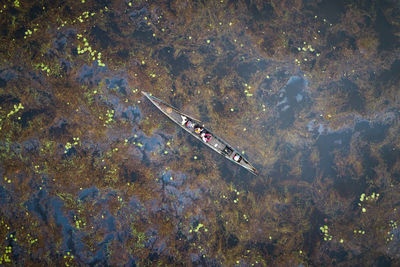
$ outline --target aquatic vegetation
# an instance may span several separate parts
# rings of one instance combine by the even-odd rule
[[[0,49],[0,237],[3,241],[0,251],[0,265],[108,265],[149,266],[153,265],[250,266],[289,265],[399,266],[400,242],[398,199],[400,170],[398,103],[399,73],[397,7],[392,0],[367,6],[360,2],[348,4],[341,1],[118,1],[108,2],[91,0],[52,2],[6,0],[0,7]],[[160,114],[141,97],[141,91],[149,91],[177,107],[184,112],[205,121],[216,134],[239,146],[260,171],[260,176],[254,177],[217,157]]]

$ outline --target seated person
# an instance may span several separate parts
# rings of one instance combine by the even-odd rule
[[[212,137],[213,136],[209,133],[205,131],[203,132],[202,132],[200,136],[201,136],[203,141],[206,142],[210,141]]]
[[[181,124],[184,125],[188,120],[186,116],[181,115],[182,120]]]
[[[240,162],[241,158],[241,156],[240,155],[236,153],[234,157],[233,158],[236,162]]]
[[[203,132],[204,128],[198,125],[195,125],[194,132],[195,130],[195,133],[199,134]]]
[[[185,125],[186,125],[187,128],[193,128],[194,126],[193,122],[190,120],[188,120]]]

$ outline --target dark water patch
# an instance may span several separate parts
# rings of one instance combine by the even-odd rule
[[[258,99],[262,101],[260,102],[267,104],[268,106],[273,105],[276,103],[277,103],[278,96],[272,92],[272,79],[267,79],[266,77],[260,84],[257,90],[257,92],[256,94]]]
[[[319,135],[328,133],[327,132],[327,130],[323,124],[318,124],[316,120],[317,119],[312,119],[312,120],[308,122],[306,126],[308,131],[313,134],[312,137],[312,138],[316,139]],[[311,117],[315,117],[315,113],[313,116],[309,116]]]
[[[6,87],[7,83],[4,79],[0,78],[0,88],[2,88]]]
[[[0,25],[0,37],[6,38],[8,36],[9,32],[8,26],[7,28],[6,25],[2,24],[4,25]],[[1,27],[2,26],[4,27]]]
[[[347,79],[343,79],[341,85],[342,87],[340,91],[344,92],[346,94],[347,92],[347,102],[342,111],[347,110],[353,110],[361,112],[364,111],[365,107],[365,98],[361,93],[359,87],[353,82]]]
[[[357,49],[356,41],[353,37],[349,35],[344,31],[340,31],[336,33],[332,33],[328,34],[327,39],[327,41],[328,45],[333,46],[335,46],[337,50],[338,49],[347,48],[353,50]]]
[[[117,56],[122,59],[127,60],[129,57],[129,50],[127,49],[122,49],[124,50],[120,50],[117,52]]]
[[[340,248],[337,250],[332,250],[328,253],[332,261],[332,264],[335,265],[339,263],[343,262],[347,260],[347,255],[348,257],[349,252],[347,252],[344,248]]]
[[[235,247],[239,244],[239,239],[235,234],[231,233],[230,233],[227,238],[226,241],[226,247],[229,249],[231,249]]]
[[[60,62],[61,72],[65,74],[69,74],[71,72],[72,68],[72,64],[70,62],[65,59],[60,59]]]
[[[63,156],[62,154],[62,159],[65,160],[74,156],[77,155],[77,151],[75,147],[71,147],[71,148],[64,152]]]
[[[13,142],[9,144],[6,144],[6,146],[10,146],[9,147],[14,154],[19,155],[20,155],[22,151],[22,147],[20,143],[16,142]]]
[[[147,239],[145,243],[145,247],[149,248],[153,247],[158,238],[158,231],[155,229],[149,228],[146,232]]]
[[[223,103],[218,99],[214,99],[212,102],[212,107],[214,112],[219,114],[222,115],[225,111],[225,107]]]
[[[311,183],[315,180],[316,170],[317,169],[313,166],[313,162],[310,159],[309,155],[311,154],[311,151],[308,150],[303,152],[300,160],[301,168],[301,177],[300,175],[301,180]]]
[[[21,12],[20,10],[16,8],[12,5],[9,5],[8,8],[8,12],[13,16],[18,16]],[[16,20],[17,22],[19,21],[17,20]]]
[[[105,7],[106,6],[110,7],[111,5],[112,7],[112,0],[95,0],[97,1],[93,2],[93,6],[96,7],[93,9],[99,10]]]
[[[146,214],[148,210],[146,209],[145,208],[141,201],[135,196],[132,196],[129,201],[129,207],[132,208],[135,213],[142,212],[145,214]]]
[[[24,149],[28,152],[32,152],[37,151],[40,145],[40,143],[39,139],[35,138],[30,138],[22,143]]]
[[[271,20],[274,16],[274,10],[273,6],[269,3],[265,1],[260,2],[262,3],[256,4],[255,2],[251,1],[246,1],[246,4],[247,8],[251,14],[253,19],[257,21],[267,21]]]
[[[380,256],[374,260],[374,264],[373,262],[372,266],[379,267],[391,267],[392,265],[392,261],[390,257],[385,255],[382,255]]]
[[[265,70],[265,69],[267,66],[267,62],[264,60],[259,60],[261,61],[253,62],[248,62],[240,63],[236,68],[236,70],[239,76],[245,80],[247,82],[249,82],[253,75],[257,73],[258,71]]]
[[[128,95],[127,94],[128,83],[126,79],[124,78],[118,77],[114,77],[110,79],[106,78],[105,81],[106,84],[108,89],[110,89],[116,91],[124,96]]]
[[[20,117],[21,119],[17,121],[19,121],[22,127],[22,128],[26,128],[29,124],[30,121],[36,117],[42,114],[46,114],[48,116],[52,116],[50,110],[46,109],[31,109],[22,113]]]
[[[138,181],[141,177],[142,176],[139,172],[135,171],[131,171],[128,173],[127,171],[125,175],[127,181],[130,183],[134,183]]]
[[[392,169],[393,167],[397,165],[397,162],[399,162],[400,156],[400,151],[395,145],[391,144],[385,144],[380,150],[380,154],[385,164],[388,171]]]
[[[132,33],[132,38],[136,40],[138,42],[147,45],[156,45],[158,42],[159,44],[159,39],[154,37],[153,34],[153,32],[151,28],[145,24],[141,24],[142,26],[140,27]]]
[[[389,70],[384,70],[377,78],[374,73],[371,73],[371,80],[375,80],[375,77],[378,83],[383,85],[385,89],[385,87],[397,84],[400,80],[400,60],[396,59],[392,64]],[[377,86],[376,93],[377,96],[380,96],[382,94],[383,90],[382,91],[382,86]]]
[[[389,23],[384,14],[381,7],[378,7],[376,13],[375,29],[379,36],[379,44],[378,49],[382,51],[383,50],[384,50],[388,51],[393,49],[394,48],[398,47],[398,40],[395,34],[395,31],[393,25]]]
[[[212,73],[216,75],[216,77],[221,78],[222,78],[228,75],[231,70],[233,64],[233,60],[236,55],[236,53],[232,52],[228,52],[226,56],[225,56],[220,60],[217,63],[213,69]]]
[[[221,178],[226,182],[235,184],[241,190],[246,190],[244,191],[250,190],[254,191],[259,189],[263,191],[264,187],[257,188],[253,186],[255,184],[250,182],[257,177],[255,176],[244,168],[229,160],[213,152],[210,152],[212,157],[214,157],[213,160],[217,161],[218,170],[219,170]],[[264,184],[261,180],[259,185]],[[261,194],[265,194],[265,191],[259,193]]]
[[[235,10],[239,7],[238,6],[239,0],[228,0],[228,6],[233,6]]]
[[[363,167],[363,176],[364,176],[368,179],[374,179],[378,176],[374,168],[378,166],[380,164],[379,163],[378,159],[374,156],[372,154],[371,150],[369,146],[363,146],[358,149],[358,154],[360,155]]]
[[[45,190],[41,190],[35,194],[37,195],[32,197],[31,198],[26,204],[28,210],[33,212],[37,215],[38,215],[41,220],[46,224],[48,223],[48,214],[47,216],[48,210],[47,212],[48,207],[46,203],[42,203],[47,196],[47,194]]]
[[[155,151],[159,151],[165,145],[165,141],[160,135],[156,134],[152,135],[154,136],[147,137],[144,135],[140,135],[137,140],[138,141],[144,145],[138,149],[143,152],[143,157],[143,161],[147,160],[144,157],[145,156],[149,157],[147,158],[151,158],[151,153]]]
[[[129,18],[134,21],[136,21],[142,17],[144,17],[144,16],[149,14],[149,13],[146,7],[143,7],[143,8],[132,11],[129,15]]]
[[[339,132],[334,132],[326,134],[319,135],[316,141],[316,145],[319,152],[319,167],[324,175],[331,177],[336,177],[337,173],[335,168],[334,157],[333,152],[338,151],[344,155],[347,155],[349,152],[349,144],[353,133],[349,130]]]
[[[329,95],[337,99],[338,102],[341,103],[340,111],[343,112],[352,111],[363,112],[365,109],[365,98],[360,89],[354,82],[346,78],[341,80],[338,82],[333,82],[329,84],[325,87],[322,87],[317,90],[322,91],[327,91]]]
[[[186,88],[186,93],[190,96],[194,96],[195,92],[195,88],[200,84],[195,80],[197,78],[189,77],[184,73],[180,76],[181,78],[182,85]],[[176,89],[177,88],[173,89],[176,90]]]
[[[278,102],[276,106],[277,112],[279,116],[279,124],[281,129],[285,129],[293,125],[296,118],[296,114],[311,104],[307,93],[305,92],[306,82],[302,77],[294,76],[289,79],[289,80],[286,86],[279,91]]]
[[[164,184],[171,185],[175,187],[178,187],[183,185],[187,178],[186,175],[180,172],[173,172],[169,170],[165,172],[165,170],[161,175],[161,180]]]
[[[178,109],[182,109],[184,105],[185,101],[185,98],[183,94],[178,93],[173,96],[170,96],[169,99],[169,104],[170,102],[172,106],[177,108]]]
[[[364,25],[362,26],[369,28],[372,24],[371,16],[370,18],[368,15],[364,15],[363,17]],[[359,24],[360,28],[362,25]],[[365,1],[368,2],[370,1]]]
[[[222,179],[229,183],[234,181],[234,176],[235,172],[234,168],[237,167],[232,163],[227,160],[222,162],[220,163],[222,164],[218,164],[218,168],[220,172],[220,177],[221,175]]]
[[[200,103],[198,106],[200,117],[199,119],[204,122],[208,122],[210,121],[209,112],[207,105],[203,103]]]
[[[393,258],[398,258],[398,255],[400,255],[400,248],[399,243],[400,245],[400,229],[399,227],[395,227],[391,229],[389,235],[390,235],[392,239],[387,245],[387,251],[389,252],[388,254]],[[396,205],[397,207],[399,203],[397,201]],[[394,266],[398,266],[398,264],[394,264]]]
[[[203,56],[203,61],[202,65],[206,67],[207,68],[214,65],[217,58],[219,58],[217,51],[215,48],[209,45],[202,45],[198,48],[197,52],[202,56]]]
[[[203,79],[203,84],[208,85],[212,82],[211,81],[216,77],[212,75],[205,75]]]
[[[97,86],[100,82],[102,79],[102,75],[105,71],[105,68],[99,67],[96,65],[97,63],[92,66],[89,66],[85,64],[78,72],[78,78],[77,78],[79,83],[84,85]]]
[[[107,257],[106,255],[107,251],[105,248],[103,249],[98,250],[96,254],[94,255],[92,259],[88,261],[88,264],[90,267],[95,266],[109,266],[109,265],[107,261]]]
[[[373,123],[366,121],[359,121],[361,122],[357,122],[354,128],[355,131],[360,133],[360,135],[365,141],[370,142],[377,143],[381,142],[386,138],[387,132],[390,127],[390,125],[381,123],[382,122]]]
[[[311,59],[313,60],[308,60],[308,61],[303,63],[304,65],[307,69],[307,70],[311,71],[314,67],[317,61],[315,60],[317,59]]]
[[[31,93],[35,94],[35,101],[39,102],[41,105],[45,107],[54,106],[53,95],[47,91],[37,90],[32,89],[30,92]],[[54,112],[51,112],[51,110],[47,110],[47,112],[50,112],[50,114],[46,114],[48,118],[49,117],[54,117]]]
[[[291,75],[289,71],[284,69],[282,69],[277,71],[273,74],[273,78],[277,80],[279,83],[283,83],[289,81],[291,77]],[[292,76],[295,77],[297,76]]]
[[[163,61],[163,62],[174,76],[177,76],[182,72],[191,68],[192,64],[187,56],[182,52],[175,56],[175,49],[172,47],[165,47],[163,48],[157,52],[157,56],[159,60]]]
[[[64,214],[63,210],[64,206],[62,201],[57,197],[51,197],[45,190],[41,190],[29,199],[25,204],[28,210],[39,215],[39,216],[46,225],[47,225],[52,217],[54,220],[56,225],[61,228],[60,235],[61,233],[62,247],[58,249],[60,249],[64,252],[69,251],[74,255],[83,248],[80,238],[75,232],[68,219]],[[50,244],[55,240],[49,240]]]
[[[290,176],[290,172],[292,169],[290,165],[285,162],[278,161],[274,163],[273,168],[271,171],[271,176],[281,181],[286,180],[293,178],[293,177]]]
[[[391,174],[391,178],[398,183],[400,183],[400,172],[394,172]]]
[[[107,231],[111,232],[116,231],[116,229],[115,218],[110,214],[106,214],[108,215],[104,220],[104,222],[107,228]]]
[[[277,247],[276,244],[276,240],[272,240],[269,242],[258,242],[250,241],[246,242],[245,247],[246,250],[255,250],[257,251],[266,258],[273,257],[276,252]]]
[[[155,261],[159,259],[159,254],[155,252],[153,252],[149,254],[148,259],[151,261]]]
[[[62,9],[62,15],[65,17],[67,17],[71,15],[73,11],[72,10],[70,6],[68,5],[64,5]],[[61,7],[60,5],[59,9]]]
[[[320,226],[325,224],[324,220],[327,218],[326,214],[325,214],[318,209],[316,208],[312,208],[312,209],[309,213],[309,217],[308,215],[309,221],[311,226],[309,230],[303,232],[303,237],[304,241],[303,243],[304,249],[308,255],[313,254],[314,251],[321,239],[320,232]]]
[[[42,15],[42,14],[45,10],[42,5],[34,4],[36,5],[34,5],[30,8],[28,12],[28,17],[29,15],[30,20],[33,20]]]
[[[63,210],[63,206],[64,208],[63,202],[58,198],[52,198],[50,201],[50,205],[53,212],[52,216],[53,216],[56,222],[57,226],[61,227],[62,229],[64,248],[66,251],[70,251],[72,254],[76,254],[77,250],[76,249],[77,246],[82,248],[83,246],[81,243],[79,238],[74,234],[74,230],[72,226],[70,224],[68,218],[64,215]]]
[[[63,202],[58,198],[49,196],[47,192],[43,189],[38,192],[28,200],[25,204],[28,210],[38,215],[45,225],[49,224],[50,218],[53,218],[57,226],[61,228],[60,232],[63,244],[62,251],[69,251],[73,254],[77,253],[76,252],[76,247],[81,248],[83,247],[78,236],[74,234],[74,229],[70,224],[68,218],[64,215],[63,210]]]
[[[223,36],[221,39],[221,44],[224,50],[224,51],[228,51],[228,55],[231,55],[229,56],[230,58],[232,54],[236,54],[235,53],[234,51],[236,47],[235,46],[231,41],[232,40],[228,37]]]
[[[333,187],[339,194],[340,195],[345,198],[352,198],[358,196],[363,192],[364,192],[367,187],[367,186],[366,182],[364,178],[357,179],[353,179],[353,176],[337,176],[335,180],[334,181]]]
[[[362,1],[355,1],[351,4],[357,6],[357,8],[362,9],[368,12],[369,13],[376,8],[376,3],[378,3],[378,1],[370,0],[366,0]],[[369,24],[368,21],[364,21],[366,22],[365,25],[367,27],[371,26],[370,25],[371,20],[369,18]],[[367,17],[367,15],[364,16]]]
[[[254,193],[256,197],[263,197],[268,190],[270,190],[270,186],[269,185],[264,179],[265,178],[255,177],[255,181],[250,184],[249,182],[249,187],[248,191],[250,191]]]
[[[324,0],[320,2],[319,2],[316,7],[312,7],[312,6],[306,4],[311,10],[316,15],[321,18],[325,18],[331,23],[338,23],[342,15],[343,16],[344,15],[346,10],[345,5],[345,0],[334,0],[336,1],[328,0]],[[314,4],[312,3],[316,3],[312,1],[308,3]]]
[[[3,205],[7,205],[12,203],[13,201],[12,197],[12,193],[8,192],[10,191],[8,190],[1,185],[0,186],[0,203]]]
[[[49,130],[49,134],[52,139],[60,137],[68,133],[67,126],[68,128],[68,124],[66,120],[64,119],[59,119],[55,124],[55,125],[50,127]]]
[[[8,94],[3,94],[5,95],[0,95],[0,105],[13,105],[21,103],[21,102],[18,98],[13,96],[14,95]]]
[[[67,45],[67,39],[64,35],[60,34],[58,34],[58,36],[56,40],[54,40],[53,44],[56,50],[61,51],[63,51],[64,50],[66,45]]]
[[[218,263],[217,264],[216,260],[209,257],[205,257],[202,252],[197,252],[199,253],[192,253],[190,254],[190,258],[192,265],[190,266],[208,266],[217,267],[222,265]]]
[[[14,72],[7,69],[4,69],[0,70],[0,78],[6,82],[7,83],[13,79],[17,77],[17,74]]]
[[[103,49],[107,49],[110,45],[115,46],[117,46],[118,45],[114,43],[117,41],[111,39],[106,31],[102,29],[98,26],[94,26],[91,30],[91,33],[90,33],[93,38],[93,39],[97,40],[97,43],[101,43],[100,44]]]
[[[266,53],[268,57],[272,57],[275,55],[276,49],[280,46],[278,45],[277,44],[277,39],[279,38],[276,33],[274,33],[270,34],[264,35],[263,40],[261,44],[261,47],[264,53]],[[294,49],[294,53],[298,53],[297,48],[297,46],[295,51]]]
[[[97,187],[95,186],[92,187],[83,189],[78,195],[79,200],[82,201],[95,200],[93,199],[97,198],[99,191]]]
[[[15,39],[22,40],[25,35],[25,31],[26,33],[27,29],[24,25],[23,27],[21,27],[17,30],[14,32],[14,35]]]
[[[107,28],[111,29],[114,33],[122,37],[123,35],[118,25],[119,23],[118,19],[120,18],[114,14],[116,13],[112,12],[108,12],[109,20],[106,25],[107,25]]]

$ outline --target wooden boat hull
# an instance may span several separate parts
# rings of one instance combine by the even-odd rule
[[[190,116],[181,112],[175,108],[161,100],[153,96],[146,92],[142,92],[157,108],[173,121],[184,129],[201,142],[221,155],[227,158],[233,162],[241,166],[256,176],[258,174],[257,170],[235,149],[225,141],[215,135],[205,128],[201,121],[197,120]]]

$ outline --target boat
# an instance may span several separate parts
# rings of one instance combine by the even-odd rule
[[[142,94],[148,99],[163,113],[174,122],[204,144],[221,155],[244,168],[256,176],[258,173],[256,168],[251,165],[248,160],[241,155],[239,151],[234,148],[225,141],[220,138],[204,127],[204,125],[201,121],[194,118],[193,117],[183,113],[174,107],[159,99],[153,96],[149,93],[142,91]]]

